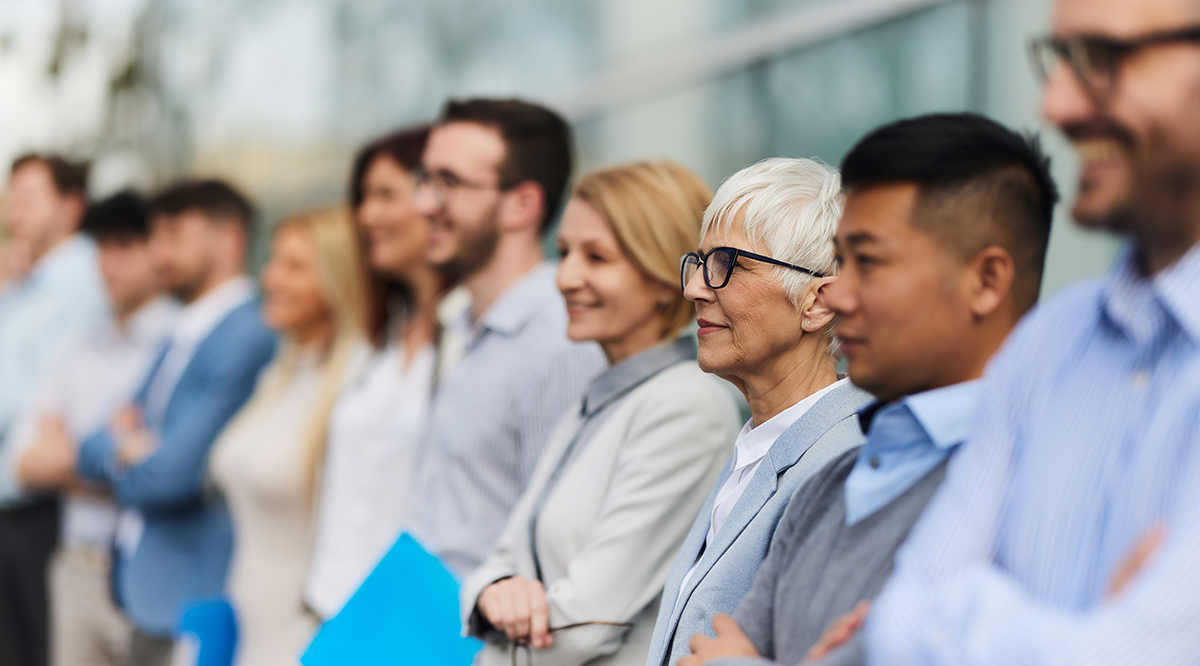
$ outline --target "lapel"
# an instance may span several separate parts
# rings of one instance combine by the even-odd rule
[[[679,620],[675,612],[682,609],[676,602],[680,598],[679,591],[683,578],[691,568],[703,546],[710,527],[713,507],[717,494],[732,472],[733,456],[731,455],[719,475],[705,503],[683,543],[676,563],[669,575],[664,587],[664,597],[662,603],[671,605],[671,627]],[[693,581],[699,573],[699,568],[693,577]],[[691,586],[689,581],[689,592]]]
[[[687,599],[719,559],[732,545],[776,492],[781,475],[799,462],[811,446],[847,415],[853,414],[869,400],[869,396],[848,383],[829,392],[782,434],[770,448],[748,486],[731,511],[711,547],[704,552],[693,575],[679,598],[685,602],[677,604],[672,613],[671,626],[676,627]],[[711,520],[712,502],[718,489],[723,485],[730,472],[728,464],[710,497],[703,518],[704,528],[697,543],[702,545]],[[690,546],[694,534],[689,534],[688,541]],[[692,553],[700,551],[698,544]]]
[[[257,308],[257,301],[252,299],[229,312],[197,346],[175,386],[163,412],[162,426],[168,421],[177,400],[193,382],[197,380],[197,376],[209,371],[215,363],[211,359],[219,358],[226,336],[231,335],[230,331],[235,325],[236,315],[246,308]]]
[[[150,367],[149,371],[146,375],[140,388],[136,394],[134,401],[138,408],[144,411],[146,406],[149,389],[158,373],[171,347],[171,343],[169,338],[162,346],[154,362]]]

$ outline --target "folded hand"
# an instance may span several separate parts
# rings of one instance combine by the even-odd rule
[[[716,634],[715,638],[702,634],[697,634],[691,637],[689,645],[692,654],[678,660],[678,666],[702,666],[716,660],[731,657],[744,657],[757,658],[761,656],[754,645],[731,616],[722,613],[715,616],[712,625]]]
[[[497,629],[505,633],[510,641],[525,640],[534,648],[545,648],[553,645],[553,638],[549,631],[548,607],[542,582],[518,577],[511,577],[495,582],[484,589],[477,602],[477,607],[482,615]]]

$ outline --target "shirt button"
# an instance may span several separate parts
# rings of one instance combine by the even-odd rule
[[[1150,383],[1150,372],[1146,370],[1141,370],[1134,373],[1132,382],[1135,390],[1139,392],[1144,391],[1147,389]]]
[[[873,469],[877,469],[880,467],[881,463],[880,459],[876,456],[872,456],[869,460],[869,464]]]

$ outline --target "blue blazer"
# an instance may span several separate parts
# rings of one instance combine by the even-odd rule
[[[696,561],[710,527],[713,504],[717,494],[731,472],[732,458],[726,465],[692,527],[667,579],[648,657],[647,666],[673,666],[679,658],[690,653],[687,642],[697,632],[712,636],[711,619],[718,613],[732,614],[750,589],[786,507],[800,485],[837,456],[865,443],[856,413],[871,402],[871,396],[848,383],[830,391],[780,436],[768,451],[747,488],[732,509],[711,547],[702,554],[696,570],[680,596],[680,582]]]
[[[230,518],[222,501],[204,492],[208,453],[219,432],[253,392],[259,373],[275,354],[276,338],[261,321],[258,302],[249,302],[235,309],[198,345],[168,401],[161,424],[147,424],[159,437],[159,449],[139,465],[123,469],[116,463],[114,438],[106,427],[80,444],[79,471],[84,478],[110,486],[120,506],[141,511],[145,529],[134,553],[127,557],[119,553],[113,568],[116,597],[136,628],[150,635],[171,636],[183,603],[194,598],[222,595],[233,541]],[[164,359],[160,356],[134,401],[144,409],[147,392]]]

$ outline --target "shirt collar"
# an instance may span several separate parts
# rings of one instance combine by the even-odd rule
[[[760,425],[754,425],[753,417],[744,425],[735,442],[735,457],[734,470],[738,470],[763,458],[774,443],[787,429],[797,421],[823,397],[832,390],[849,382],[848,378],[844,378],[808,396],[794,405],[789,407]]]
[[[1156,338],[1162,331],[1168,317],[1176,322],[1195,343],[1200,344],[1200,300],[1196,296],[1196,285],[1200,283],[1200,244],[1191,248],[1176,262],[1150,278],[1144,275],[1135,246],[1130,244],[1123,249],[1109,274],[1103,294],[1103,309],[1110,323],[1136,342],[1146,343]]]
[[[488,309],[480,318],[481,327],[506,335],[512,335],[520,331],[527,322],[534,318],[545,303],[548,294],[561,298],[555,285],[556,266],[548,262],[542,262],[510,286]],[[465,315],[469,318],[471,314],[469,307]]]
[[[582,413],[585,417],[591,416],[662,370],[675,364],[697,358],[697,341],[689,336],[681,337],[672,343],[663,343],[641,352],[610,368],[595,379],[590,386],[583,400]]]
[[[169,336],[180,316],[181,307],[177,302],[167,296],[158,296],[145,303],[129,316],[124,327],[118,327],[115,322],[112,327],[116,338],[127,339],[140,344],[158,344]]]
[[[204,338],[232,311],[253,297],[254,293],[254,285],[250,278],[244,275],[229,280],[183,308],[179,316],[173,337],[174,341],[179,344],[192,344]]]
[[[94,245],[89,238],[76,234],[63,241],[43,256],[34,264],[23,284],[30,286],[61,272],[68,272],[77,262],[85,260],[94,253]]]
[[[969,437],[982,384],[981,380],[972,380],[904,397],[900,402],[907,406],[937,448],[948,449],[962,443]]]

